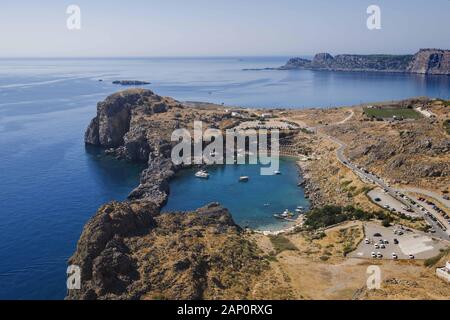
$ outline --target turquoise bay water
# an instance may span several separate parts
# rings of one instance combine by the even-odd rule
[[[272,214],[282,212],[286,209],[294,212],[298,205],[308,209],[309,203],[305,198],[303,189],[298,187],[299,177],[297,166],[295,160],[291,158],[281,158],[280,163],[281,175],[260,176],[260,165],[227,165],[207,168],[210,175],[209,179],[200,179],[193,176],[198,169],[182,170],[170,184],[171,193],[168,202],[163,211],[174,211],[193,210],[212,202],[219,202],[230,210],[235,221],[240,225],[262,230],[276,230],[293,225],[291,223],[275,219]],[[244,183],[239,181],[240,176],[250,176],[249,182]]]
[[[140,167],[102,157],[95,148],[86,149],[83,142],[84,130],[96,111],[95,104],[110,94],[124,88],[110,84],[113,79],[132,79],[152,81],[149,88],[162,95],[172,96],[180,100],[208,101],[236,105],[262,107],[326,107],[426,95],[434,97],[450,98],[450,77],[433,77],[405,75],[295,71],[240,71],[245,68],[275,67],[284,64],[288,57],[243,58],[66,59],[0,59],[0,299],[62,299],[65,294],[65,275],[67,258],[73,253],[83,226],[100,205],[108,201],[125,199],[129,191],[137,185]],[[221,200],[234,212],[241,208],[246,208],[234,218],[243,224],[272,223],[271,213],[296,205],[301,196],[299,189],[293,188],[297,175],[277,177],[260,183],[252,168],[236,168],[217,169],[205,189],[198,181],[192,182],[189,175],[175,184],[168,207],[179,208],[182,200],[193,208],[206,199]],[[287,200],[292,191],[294,202],[280,202],[269,208],[261,208],[264,198],[275,199],[278,192]],[[245,170],[253,179],[246,185],[235,185],[236,171]],[[231,193],[228,199],[219,197],[221,189]],[[252,191],[258,190],[268,195],[257,198]],[[195,193],[188,191],[196,183]],[[189,199],[176,198],[189,194]],[[200,198],[201,190],[206,193]]]

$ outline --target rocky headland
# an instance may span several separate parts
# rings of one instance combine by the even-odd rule
[[[262,271],[266,265],[257,252],[257,247],[243,237],[243,230],[234,223],[229,212],[218,204],[211,204],[194,212],[161,214],[160,209],[166,203],[169,192],[169,181],[179,168],[169,159],[172,146],[170,139],[172,131],[180,127],[191,128],[195,119],[200,119],[213,126],[226,127],[230,125],[229,115],[224,111],[212,110],[195,111],[170,98],[158,96],[149,90],[133,89],[111,95],[97,105],[97,115],[90,123],[85,134],[85,143],[105,148],[107,153],[117,158],[148,163],[148,167],[142,172],[139,186],[130,193],[127,201],[109,203],[99,209],[86,225],[81,236],[75,253],[68,263],[81,266],[83,289],[68,293],[67,299],[153,299],[157,298],[180,299],[227,298],[245,296],[251,284],[248,280]]]
[[[111,83],[113,84],[125,86],[135,86],[148,85],[152,83],[146,81],[132,80],[116,80]]]
[[[300,69],[317,70],[340,71],[371,72],[411,73],[418,74],[443,75],[450,75],[450,50],[432,49],[422,49],[414,55],[385,55],[381,54],[367,55],[345,54],[333,56],[328,53],[317,53],[312,60],[300,58],[292,58],[283,66],[275,69],[278,70],[293,70]]]
[[[194,120],[204,121],[206,126],[221,129],[233,128],[246,119],[233,117],[223,107],[209,104],[182,103],[168,97],[162,97],[149,90],[131,89],[111,95],[97,105],[97,114],[85,132],[85,142],[105,149],[106,153],[120,159],[147,163],[147,168],[142,172],[139,185],[131,191],[126,201],[109,203],[102,206],[86,224],[69,263],[81,267],[81,290],[70,290],[66,299],[319,299],[328,298],[351,299],[366,281],[366,261],[346,263],[345,252],[357,245],[363,236],[363,229],[360,222],[352,222],[321,233],[305,229],[280,236],[269,236],[248,232],[236,225],[227,209],[216,203],[188,212],[161,213],[160,209],[168,200],[170,179],[182,168],[173,164],[170,157],[172,147],[171,136],[174,129],[183,128],[192,129]],[[399,180],[410,178],[412,182],[427,187],[438,184],[442,190],[448,179],[448,138],[441,124],[444,119],[448,119],[448,108],[445,102],[426,100],[415,103],[434,112],[438,118],[395,121],[376,121],[367,117],[364,108],[346,108],[298,110],[273,110],[275,116],[298,124],[304,128],[317,126],[323,132],[337,137],[350,145],[348,155],[358,163],[362,163],[384,177],[396,174]],[[314,206],[319,207],[329,204],[344,206],[353,205],[368,211],[381,210],[366,197],[367,185],[336,159],[336,145],[325,136],[305,129],[284,137],[283,141],[299,154],[308,156],[310,160],[301,163],[305,180],[303,184]],[[405,272],[393,264],[380,261],[390,275],[403,279],[416,281],[428,289],[424,290],[419,287],[405,293],[400,297],[441,297],[446,288],[434,275],[432,270],[418,262],[409,264],[410,272]],[[318,270],[324,274],[328,274],[331,267],[336,276],[316,279]],[[403,163],[411,162],[417,170],[413,180],[409,164],[402,169]],[[364,298],[370,298],[371,293],[366,293]],[[398,218],[398,223],[408,223]],[[389,288],[393,293],[398,287]]]

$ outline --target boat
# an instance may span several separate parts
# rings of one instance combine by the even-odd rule
[[[292,219],[294,216],[294,214],[288,210],[286,209],[283,213],[279,214],[274,214],[274,217],[278,219],[281,219],[289,221],[295,221]]]
[[[208,179],[209,177],[209,173],[205,170],[202,170],[198,171],[196,174],[195,172],[195,177],[204,179]]]
[[[281,173],[282,172],[277,170],[275,171],[274,172],[275,175],[280,175]]]
[[[293,217],[294,215],[294,213],[290,212],[287,208],[283,213],[282,215],[286,217]]]
[[[247,176],[242,176],[239,178],[239,182],[248,182],[249,181],[249,177]]]
[[[264,206],[265,207],[269,207],[271,205],[269,203],[265,203]]]
[[[297,213],[303,213],[303,210],[298,208],[295,210]]]

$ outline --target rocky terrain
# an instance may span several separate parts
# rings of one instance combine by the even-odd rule
[[[172,130],[179,128],[192,129],[194,120],[201,120],[211,127],[222,129],[234,127],[244,120],[232,118],[221,106],[197,103],[181,103],[171,98],[158,96],[150,90],[132,89],[111,95],[97,105],[97,116],[91,121],[85,135],[86,143],[104,148],[106,153],[120,159],[148,163],[147,169],[142,172],[139,186],[131,192],[126,201],[109,203],[100,208],[85,226],[75,252],[68,262],[81,267],[81,290],[70,290],[67,299],[342,299],[401,298],[417,297],[443,299],[448,287],[433,275],[433,269],[425,268],[420,261],[409,263],[400,268],[392,261],[379,261],[387,275],[384,291],[370,292],[364,289],[367,261],[359,259],[349,259],[344,256],[362,240],[363,234],[361,223],[356,221],[324,231],[295,230],[283,236],[268,236],[243,230],[235,224],[228,210],[215,203],[191,212],[160,213],[160,209],[166,202],[170,192],[169,181],[180,168],[174,165],[170,159]],[[295,110],[273,110],[274,116],[288,120],[302,127],[317,127],[319,131],[336,136],[350,146],[347,151],[353,160],[384,176],[391,178],[393,183],[405,182],[441,191],[448,185],[449,169],[449,137],[443,124],[448,117],[448,106],[445,102],[413,99],[399,104],[419,105],[432,111],[437,117],[394,121],[377,121],[364,114],[363,108],[346,108]],[[366,196],[367,186],[349,169],[337,161],[335,144],[323,135],[307,130],[283,137],[300,153],[309,156],[311,160],[299,162],[304,173],[306,190],[315,207],[333,204],[340,206],[354,205],[367,211],[380,210]],[[399,219],[397,222],[415,228],[412,222]],[[408,292],[401,292],[399,288],[409,288]]]
[[[143,201],[130,201],[122,203],[113,202],[102,207],[85,227],[76,252],[69,262],[80,266],[82,271],[82,290],[69,292],[68,299],[212,299],[249,297],[253,282],[268,266],[255,244],[243,238],[241,229],[233,221],[229,212],[215,203],[190,213],[170,213],[160,214],[158,207],[151,202]]]
[[[121,203],[113,202],[102,207],[86,225],[78,243],[77,249],[69,263],[79,265],[82,270],[82,290],[70,292],[68,299],[154,299],[159,298],[188,299],[244,297],[248,294],[252,276],[257,276],[265,267],[264,261],[257,253],[257,247],[241,236],[243,232],[233,221],[228,211],[215,203],[191,213],[170,213],[160,214],[160,208],[166,203],[169,192],[169,181],[178,169],[170,159],[172,143],[170,139],[172,131],[180,127],[192,129],[194,120],[200,120],[218,128],[228,127],[231,121],[224,110],[218,110],[207,106],[193,111],[173,99],[159,96],[148,90],[132,89],[111,95],[97,106],[97,115],[90,123],[85,135],[85,143],[105,148],[107,153],[117,158],[148,163],[148,168],[142,172],[139,186],[130,193],[127,201]]]
[[[133,86],[148,85],[151,83],[146,81],[132,80],[115,80],[117,81],[113,81],[112,84],[120,85],[125,86]]]
[[[277,69],[283,70],[304,69],[321,70],[342,71],[377,72],[402,72],[422,74],[445,75],[450,75],[450,50],[430,49],[422,49],[414,55],[362,55],[346,54],[333,56],[328,53],[322,53],[316,54],[312,60],[297,58],[292,58],[283,66]]]
[[[442,123],[449,115],[449,110],[441,102],[421,99],[413,99],[400,102],[396,106],[407,105],[412,109],[424,106],[429,110],[433,110],[437,117],[433,118],[420,117],[416,119],[406,119],[402,121],[394,121],[390,119],[382,121],[375,121],[367,117],[361,109],[357,110],[354,119],[344,125],[331,127],[324,129],[329,133],[348,143],[348,155],[350,159],[386,178],[393,184],[408,184],[422,187],[439,192],[450,192],[448,189],[450,176],[450,138],[443,128]]]

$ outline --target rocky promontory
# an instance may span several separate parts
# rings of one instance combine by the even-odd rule
[[[251,289],[252,281],[265,267],[264,259],[260,257],[256,246],[243,237],[243,231],[233,221],[229,212],[218,204],[212,204],[192,212],[160,214],[160,209],[166,203],[169,193],[169,181],[179,168],[172,163],[170,156],[172,146],[171,133],[178,128],[192,128],[193,121],[200,119],[209,125],[221,128],[229,125],[228,115],[224,110],[208,109],[198,112],[170,98],[158,96],[150,90],[132,89],[111,95],[97,105],[97,114],[86,130],[85,143],[105,148],[107,154],[131,161],[148,162],[148,167],[142,172],[139,186],[130,193],[126,201],[109,203],[100,208],[85,226],[74,254],[68,263],[81,267],[82,289],[69,291],[67,299],[196,299],[245,297]]]
[[[84,228],[75,253],[69,260],[70,264],[78,265],[81,269],[81,290],[71,290],[68,294],[67,299],[187,299],[191,300],[206,299],[249,298],[253,282],[267,267],[267,262],[261,258],[256,245],[244,239],[240,228],[233,221],[229,212],[219,205],[214,203],[193,212],[173,213],[160,213],[159,208],[150,201],[127,201],[122,203],[112,202],[102,207]]]
[[[277,69],[282,70],[309,69],[314,70],[345,71],[368,72],[381,72],[426,74],[441,75],[450,75],[450,50],[432,49],[422,49],[414,55],[385,55],[381,54],[365,55],[345,54],[333,56],[328,53],[322,53],[316,54],[312,60],[300,58],[292,58],[283,66]]]
[[[116,80],[111,83],[113,84],[125,86],[133,86],[148,85],[152,83],[146,81],[132,80]]]

